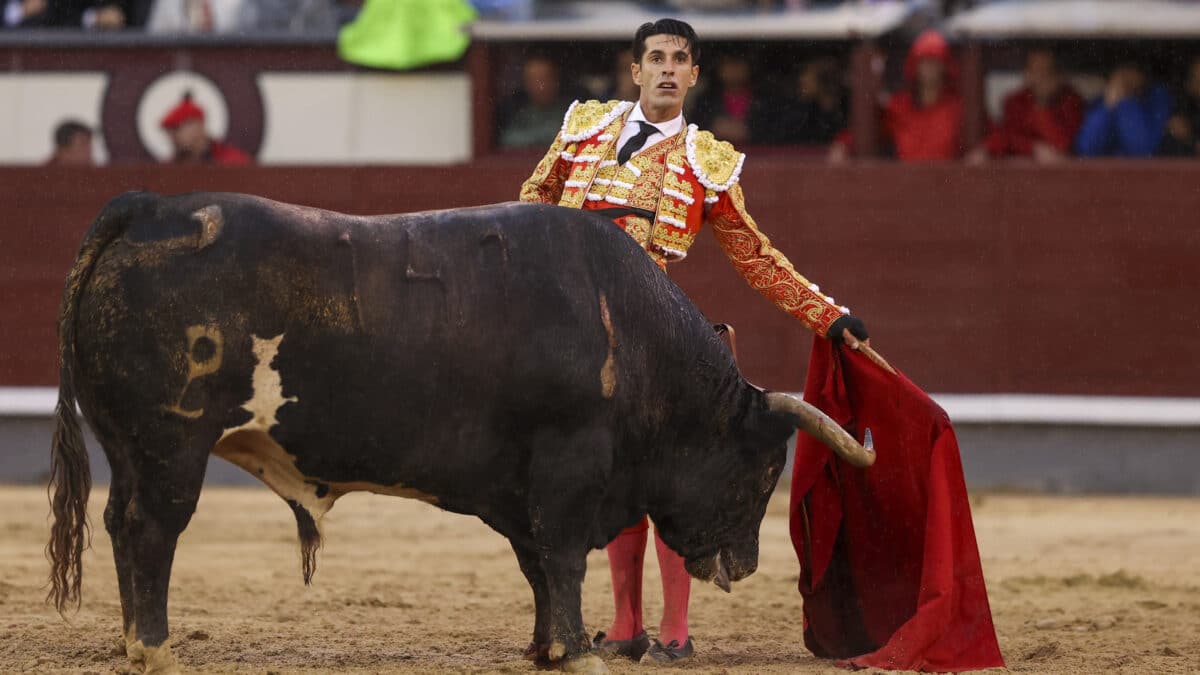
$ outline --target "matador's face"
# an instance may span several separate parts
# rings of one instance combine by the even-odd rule
[[[644,112],[665,119],[671,119],[681,113],[687,91],[696,84],[699,70],[693,59],[688,41],[684,38],[676,35],[662,34],[648,37],[645,41],[645,50],[639,63],[632,64],[632,74],[634,81],[641,90],[639,100]]]

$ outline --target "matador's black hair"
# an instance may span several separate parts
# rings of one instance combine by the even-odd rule
[[[686,40],[692,57],[692,64],[698,64],[700,59],[700,48],[698,36],[692,26],[684,21],[668,18],[664,18],[653,22],[646,22],[637,29],[633,40],[632,49],[634,61],[640,63],[645,51],[645,43],[647,38],[656,35],[673,35],[678,36]]]

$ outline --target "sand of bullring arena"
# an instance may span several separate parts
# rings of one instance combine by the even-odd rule
[[[180,544],[171,585],[170,613],[175,652],[185,669],[203,672],[533,672],[519,654],[529,639],[533,616],[531,593],[505,540],[473,518],[447,514],[419,502],[367,495],[344,497],[323,522],[326,542],[312,588],[302,585],[294,522],[287,506],[265,489],[209,488]],[[1200,499],[1068,498],[1003,495],[974,496],[974,516],[1000,644],[1011,670],[1052,673],[1200,672]],[[125,658],[114,650],[121,625],[110,544],[102,526],[103,488],[95,491],[89,508],[96,532],[92,550],[85,554],[84,607],[65,624],[43,601],[47,568],[42,552],[48,529],[44,489],[0,488],[0,672],[31,671],[111,672],[125,668]],[[759,572],[726,595],[711,585],[694,587],[691,615],[698,656],[686,668],[698,672],[845,672],[811,656],[801,645],[801,600],[796,588],[798,569],[787,534],[786,487],[782,485],[763,525]],[[584,591],[584,617],[591,631],[610,618],[610,588],[605,554],[593,552]],[[647,567],[647,613],[653,626],[660,608],[657,568],[651,552]],[[635,673],[652,667],[617,661],[609,664],[615,673]]]

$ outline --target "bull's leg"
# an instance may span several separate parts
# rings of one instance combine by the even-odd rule
[[[122,613],[122,635],[120,639],[121,649],[128,655],[134,639],[133,569],[130,558],[128,530],[126,515],[130,505],[132,490],[132,477],[126,463],[109,452],[109,463],[113,470],[107,505],[104,514],[104,523],[111,540],[117,576]]]
[[[611,437],[606,429],[584,428],[568,433],[547,430],[535,436],[530,462],[529,515],[534,549],[546,582],[548,605],[549,661],[557,662],[568,672],[609,672],[601,659],[590,653],[590,643],[583,624],[581,608],[581,589],[586,571],[587,554],[590,548],[591,531],[611,466]]]
[[[586,570],[586,546],[572,549],[554,551],[542,560],[542,568],[545,572],[550,606],[549,619],[550,648],[547,655],[551,661],[558,661],[565,672],[594,673],[608,673],[607,667],[599,657],[590,653],[590,644],[583,624],[581,608],[581,589]]]
[[[550,611],[549,592],[545,575],[541,567],[536,551],[527,550],[523,547],[513,544],[513,549],[516,555],[521,569],[533,591],[535,607],[535,622],[532,640],[525,652],[525,657],[540,662],[547,660],[551,642],[550,631]]]
[[[153,455],[138,462],[138,473],[128,514],[129,556],[133,570],[133,597],[136,637],[130,656],[135,668],[140,667],[149,675],[180,672],[168,641],[167,599],[169,579],[178,537],[189,522],[197,503],[206,467],[207,452],[188,451],[185,444],[170,447],[157,446]]]

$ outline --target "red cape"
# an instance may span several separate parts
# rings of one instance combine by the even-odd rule
[[[791,537],[802,568],[799,584],[803,599],[805,645],[818,657],[844,659],[844,665],[898,670],[961,671],[1004,666],[990,613],[955,434],[946,413],[906,377],[888,373],[860,354],[819,339],[814,342],[804,397],[862,440],[869,428],[878,454],[875,466],[859,470],[836,458],[824,445],[802,432],[798,440],[791,490]]]

